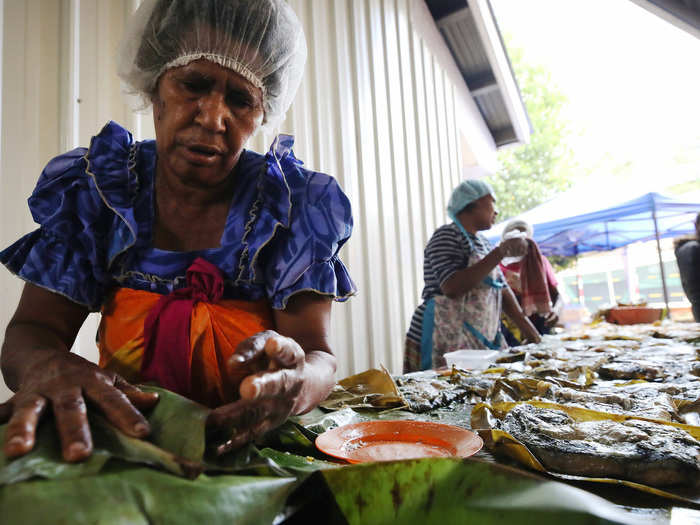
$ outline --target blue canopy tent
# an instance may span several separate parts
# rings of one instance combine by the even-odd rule
[[[544,255],[558,255],[569,256],[587,252],[612,250],[636,242],[656,240],[665,301],[668,310],[668,296],[659,240],[665,237],[674,237],[693,232],[695,218],[700,209],[700,202],[683,202],[651,192],[629,201],[611,205],[611,206],[549,221],[534,222],[543,217],[566,208],[568,204],[572,206],[575,194],[568,195],[559,201],[553,200],[516,217],[528,221],[534,228],[534,238]],[[496,225],[485,233],[491,242],[498,242],[508,220]]]

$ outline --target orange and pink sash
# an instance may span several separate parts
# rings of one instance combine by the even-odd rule
[[[155,293],[125,288],[117,289],[103,305],[98,340],[101,367],[115,371],[130,382],[153,381],[164,387],[211,407],[220,405],[235,399],[237,394],[226,373],[226,363],[241,341],[261,331],[273,328],[272,310],[266,300],[257,301],[229,300],[221,299],[223,280],[217,268],[202,259],[197,259],[187,271],[187,287],[176,291],[167,296]]]

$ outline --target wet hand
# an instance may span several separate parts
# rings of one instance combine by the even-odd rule
[[[535,327],[528,321],[527,325],[530,326],[521,327],[522,332],[524,337],[522,344],[536,343],[541,343],[541,336]]]
[[[88,423],[86,402],[99,408],[108,420],[127,435],[140,438],[147,436],[150,431],[148,422],[139,411],[153,407],[158,401],[158,394],[144,392],[128,383],[115,373],[104,370],[75,354],[60,353],[52,355],[38,364],[34,373],[27,376],[14,396],[0,406],[0,423],[8,422],[5,433],[4,454],[10,458],[21,456],[31,451],[35,444],[37,427],[47,408],[51,408],[60,439],[63,458],[70,462],[82,461],[91,454],[93,445]]]
[[[554,312],[549,312],[551,313],[547,314],[544,320],[544,323],[547,328],[550,328],[554,326],[558,323],[559,319],[558,315]]]
[[[207,423],[210,436],[224,442],[217,446],[217,453],[221,454],[239,447],[283,423],[289,416],[295,413],[304,381],[305,357],[304,351],[296,341],[272,331],[264,331],[242,342],[227,364],[227,370],[230,378],[238,388],[240,397],[238,401],[216,408],[210,415]]]

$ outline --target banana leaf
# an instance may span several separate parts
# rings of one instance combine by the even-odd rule
[[[112,463],[98,475],[71,479],[36,480],[4,486],[0,491],[1,522],[10,524],[51,523],[129,525],[171,525],[199,523],[214,524],[249,524],[272,523],[283,507],[289,495],[299,482],[296,478],[264,477],[223,475],[212,477],[203,474],[195,480],[189,480],[151,469],[132,465]]]
[[[640,514],[628,512],[598,496],[566,484],[547,480],[513,468],[474,459],[433,458],[385,463],[367,463],[331,470],[323,470],[321,474],[347,524],[438,524],[442,525],[472,523],[483,525],[507,523],[512,525],[537,523],[543,525],[550,524],[628,523],[637,525],[640,521]]]
[[[509,370],[508,369],[504,367],[492,367],[494,368],[489,368],[480,372],[483,374],[501,374],[505,373]]]
[[[88,459],[80,463],[66,463],[62,459],[60,446],[57,439],[53,439],[52,429],[47,425],[42,424],[37,433],[36,444],[33,450],[24,456],[11,460],[7,459],[5,455],[0,452],[0,486],[23,481],[36,476],[57,479],[69,479],[94,474],[100,471],[110,458],[110,454],[106,450],[96,449]],[[4,443],[6,424],[0,428],[0,443]]]
[[[478,431],[488,449],[495,453],[503,454],[514,459],[523,465],[533,470],[545,473],[556,478],[573,481],[581,481],[625,486],[643,492],[693,505],[700,505],[700,496],[681,489],[661,489],[626,480],[607,478],[595,478],[548,471],[525,445],[505,431],[495,428],[497,419],[503,419],[512,408],[524,402],[539,408],[560,410],[576,421],[593,421],[609,419],[620,422],[631,419],[640,420],[677,427],[687,432],[696,439],[700,439],[700,427],[655,419],[629,415],[615,414],[547,402],[530,401],[511,403],[477,404],[472,411],[472,428]]]
[[[179,476],[195,477],[203,470],[202,461],[206,443],[204,426],[209,409],[166,390],[150,387],[146,389],[159,392],[160,400],[148,416],[152,431],[147,441],[124,435],[96,412],[89,410],[88,417],[92,435],[94,451],[90,458],[81,463],[69,464],[62,460],[59,438],[54,425],[49,419],[40,424],[34,449],[25,456],[10,460],[0,453],[0,485],[22,481],[36,476],[48,478],[74,478],[99,472],[112,457],[130,462],[153,465]],[[0,427],[0,439],[4,439],[6,424]]]
[[[330,462],[319,459],[312,456],[301,456],[269,448],[264,448],[258,452],[260,456],[272,460],[276,464],[293,473],[299,477],[303,477],[307,474],[323,469],[336,468],[343,466],[343,464]]]
[[[158,404],[148,416],[153,431],[148,441],[127,437],[97,414],[90,411],[89,418],[95,451],[85,462],[68,464],[62,460],[59,438],[51,421],[40,424],[35,450],[24,456],[10,461],[0,453],[0,514],[2,523],[191,523],[199,520],[204,523],[272,523],[283,507],[290,493],[314,471],[339,466],[316,458],[268,448],[259,449],[252,443],[233,453],[218,457],[206,452],[205,425],[209,410],[168,391],[153,388],[162,396]],[[315,451],[312,442],[300,432],[297,425],[289,422],[263,439],[269,443],[293,445]],[[5,427],[0,427],[0,440],[4,437]],[[215,475],[196,475],[205,470]]]
[[[210,412],[210,409],[170,391],[160,388],[148,386],[141,389],[159,393],[159,400],[148,417],[151,430],[150,441],[160,448],[167,450],[180,457],[194,462],[201,461],[205,452],[206,443],[205,430],[206,420]]]
[[[272,476],[291,476],[290,472],[269,457],[261,456],[258,449],[251,444],[235,452],[219,457],[206,452],[205,424],[209,409],[166,390],[152,387],[146,389],[159,392],[160,400],[147,417],[153,431],[147,440],[137,439],[123,434],[97,413],[90,410],[88,415],[94,446],[93,454],[83,463],[67,463],[63,461],[57,431],[50,420],[40,424],[34,449],[24,456],[10,460],[0,453],[0,486],[19,482],[36,477],[52,479],[72,479],[96,474],[102,470],[109,461],[118,459],[132,464],[149,465],[182,477],[195,478],[203,471],[249,473]],[[302,434],[296,425],[288,423],[266,436],[266,443],[275,445],[282,450],[301,451],[304,455],[315,449],[312,441]],[[4,440],[5,426],[0,426],[0,440]]]
[[[367,420],[367,418],[361,415],[351,408],[345,408],[343,409],[327,413],[318,409],[314,409],[308,413],[290,418],[294,422],[299,425],[303,432],[311,439],[315,439],[316,436],[326,431],[336,427],[359,422]]]
[[[383,366],[381,370],[373,369],[340,380],[328,398],[319,405],[329,410],[338,410],[344,408],[374,408],[385,408],[406,406],[406,402],[402,397],[393,379],[387,370]]]

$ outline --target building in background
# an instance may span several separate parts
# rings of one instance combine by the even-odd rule
[[[577,263],[571,267],[558,273],[559,288],[568,304],[583,307],[591,314],[615,304],[646,302],[650,307],[665,308],[662,280],[655,241],[630,244],[623,248],[608,252],[595,253],[579,256]],[[672,318],[691,320],[690,304],[683,291],[679,273],[673,250],[673,238],[661,239],[662,256]]]
[[[359,288],[359,295],[334,307],[332,326],[333,347],[339,357],[339,377],[383,364],[393,372],[400,372],[405,329],[422,290],[423,247],[436,227],[446,222],[445,205],[452,188],[464,178],[495,172],[497,147],[528,140],[529,124],[488,0],[429,0],[289,0],[305,27],[309,51],[306,74],[288,117],[279,130],[296,136],[295,153],[308,167],[335,175],[352,201],[356,229],[342,256]],[[150,114],[133,113],[122,95],[113,57],[126,19],[139,3],[135,0],[0,0],[2,40],[0,208],[0,244],[5,246],[36,227],[25,204],[45,163],[53,156],[78,146],[87,146],[90,138],[111,118],[133,131],[136,139],[154,137]],[[22,283],[3,268],[0,272],[0,331],[5,329],[19,298]],[[96,359],[95,334],[99,317],[95,314],[84,324],[74,349],[88,358]],[[273,136],[260,135],[248,146],[266,152]],[[0,389],[0,401],[10,395]]]

